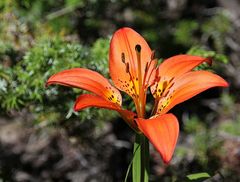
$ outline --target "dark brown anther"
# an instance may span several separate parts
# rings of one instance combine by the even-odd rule
[[[206,58],[205,62],[210,66],[212,66],[213,58],[214,57],[209,57],[207,58]]]
[[[170,90],[166,91],[168,92],[165,92],[163,96],[165,97],[169,94]]]
[[[126,73],[129,73],[129,63],[127,63],[126,66]]]
[[[147,72],[148,68],[148,62],[146,63],[145,72]]]
[[[121,58],[122,62],[125,63],[125,55],[122,51]]]
[[[155,51],[153,50],[151,54],[151,60],[154,60],[155,56]]]
[[[170,82],[170,86],[169,84],[168,89],[173,88],[171,87],[175,84],[174,83],[173,81],[171,84]]]
[[[135,47],[135,49],[139,54],[141,51],[141,47],[138,43]]]
[[[175,78],[173,77],[172,77],[169,81],[170,84],[173,80]]]

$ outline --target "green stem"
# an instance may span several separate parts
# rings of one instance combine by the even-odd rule
[[[148,140],[144,135],[140,134],[136,134],[136,136],[134,146],[134,151],[133,151],[135,154],[133,158],[133,163],[132,172],[133,182],[148,182],[149,170],[149,144]]]

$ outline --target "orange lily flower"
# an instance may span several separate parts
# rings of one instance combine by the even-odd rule
[[[157,61],[154,57],[154,53],[150,48],[145,40],[136,32],[129,28],[122,28],[115,32],[111,40],[110,46],[109,59],[110,76],[116,87],[112,86],[109,81],[97,72],[82,68],[76,68],[63,71],[52,76],[47,80],[47,85],[53,84],[57,84],[84,89],[94,94],[83,94],[77,98],[74,108],[77,111],[89,107],[98,107],[118,111],[123,118],[136,132],[143,133],[150,141],[160,154],[164,162],[168,164],[171,159],[176,145],[179,132],[179,126],[177,118],[172,114],[166,114],[170,109],[176,105],[189,99],[207,89],[218,86],[227,87],[228,83],[223,79],[217,75],[207,71],[192,71],[195,67],[204,62],[211,64],[211,60],[197,56],[185,55],[177,55],[166,60],[157,67]],[[126,110],[122,108],[122,98],[119,90],[123,91],[132,97],[136,107],[136,113]],[[145,119],[145,110],[147,91],[149,87],[155,100],[152,115],[149,119]]]

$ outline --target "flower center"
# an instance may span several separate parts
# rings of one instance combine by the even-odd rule
[[[130,64],[130,58],[126,59],[126,53],[128,56],[127,52],[122,52],[121,55],[121,61],[124,65],[127,78],[124,81],[120,79],[117,80],[122,84],[120,88],[128,93],[133,99],[135,103],[137,112],[139,116],[140,117],[144,117],[145,113],[145,109],[146,99],[147,89],[153,81],[154,79],[152,75],[155,75],[156,71],[156,59],[154,59],[154,52],[152,52],[152,54],[149,58],[149,60],[142,60],[144,54],[142,48],[140,44],[136,44],[135,47],[135,52],[136,56],[135,57],[131,54],[132,55],[132,59],[135,58],[133,64]]]

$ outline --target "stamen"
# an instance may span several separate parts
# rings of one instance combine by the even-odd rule
[[[167,92],[164,92],[163,97],[165,97],[169,94],[170,90],[167,90]]]
[[[145,75],[146,75],[148,68],[148,63],[147,61],[145,68]]]
[[[170,82],[168,86],[168,89],[172,89],[171,88],[174,84],[174,82]]]
[[[208,57],[205,62],[210,66],[212,66],[212,61],[213,63],[212,57]]]
[[[155,56],[155,50],[153,50],[151,56],[151,60],[154,60]]]
[[[123,52],[121,55],[121,59],[124,64],[125,62],[125,54]]]
[[[155,63],[154,59],[155,57],[155,51],[153,50],[151,54],[150,63],[148,61],[146,64],[144,78],[143,84],[144,83],[146,84],[143,86],[148,87],[149,80],[154,70],[155,70],[156,65],[157,64],[153,65],[153,68],[150,73],[148,79],[146,83],[146,79],[149,69],[150,68],[152,63]]]
[[[169,81],[170,84],[173,80],[175,78],[173,77],[172,77]]]
[[[129,63],[127,63],[126,66],[126,73],[130,73],[129,70]]]
[[[143,84],[144,83],[145,83],[145,87],[146,87],[150,86],[148,85],[152,74],[153,74],[154,70],[156,70],[156,62],[155,64],[154,60],[151,59],[149,65],[148,63],[148,67],[145,71]],[[148,74],[148,72],[153,62],[153,64],[154,64],[152,69],[151,70],[151,71],[148,77],[148,80],[146,80],[146,78]]]

